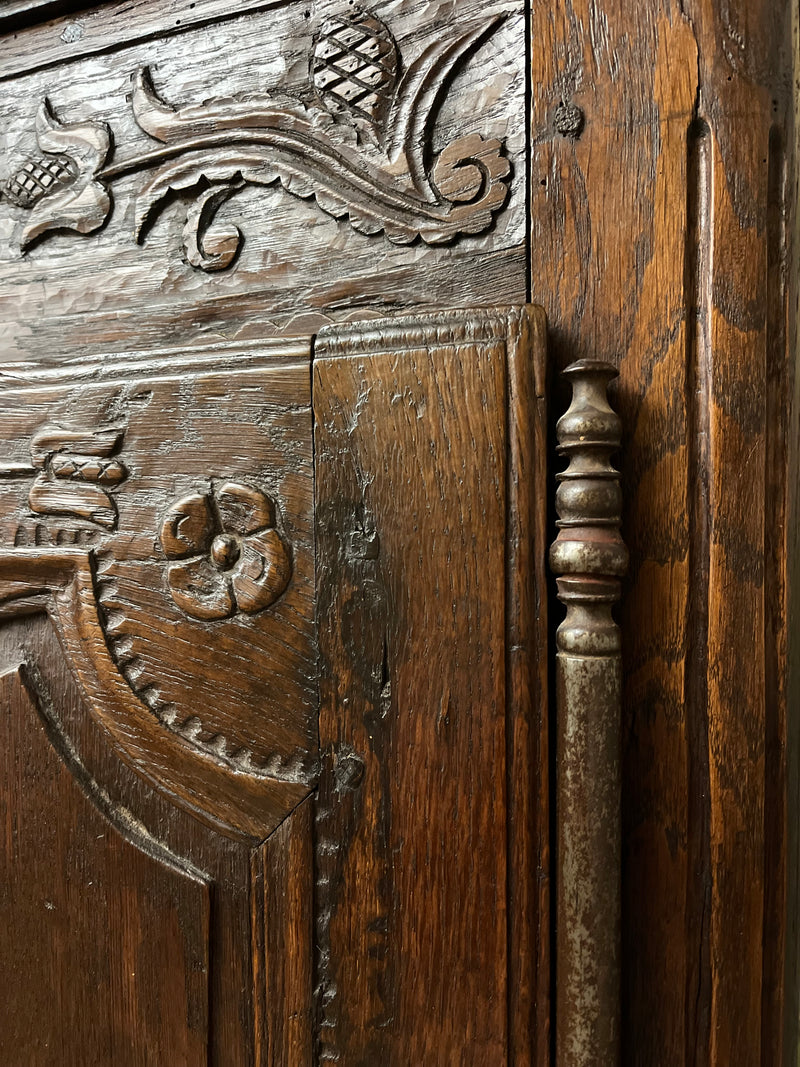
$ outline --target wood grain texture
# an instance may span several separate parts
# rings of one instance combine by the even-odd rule
[[[258,1066],[290,1064],[297,1067],[311,1067],[314,1061],[313,961],[314,907],[313,822],[313,799],[307,797],[254,854],[254,940],[253,949],[258,1008],[256,1020],[256,1062]]]
[[[0,1055],[5,1063],[44,1065],[56,1061],[70,1067],[89,1062],[146,1065],[165,1061],[187,1065],[201,1062],[208,1046],[208,1005],[210,900],[206,880],[156,842],[136,832],[135,819],[112,805],[95,781],[89,777],[60,731],[55,713],[24,667],[9,668],[0,678],[3,768],[0,778],[0,825],[4,826],[0,902],[4,917],[0,946],[0,964],[6,979],[0,1010]],[[96,807],[114,815],[110,823]]]
[[[271,9],[284,5],[288,0],[193,0],[113,0],[87,5],[81,0],[4,0],[3,8],[8,7],[8,28],[18,31],[0,41],[0,80],[34,69],[51,66],[83,56],[101,53],[121,44],[137,40],[146,40],[174,33],[198,23],[211,23],[231,15]],[[0,30],[6,26],[0,13]]]
[[[5,1016],[0,1039],[37,1041],[42,1012],[61,1036],[60,1063],[85,1065],[85,1047],[99,1050],[92,1062],[161,1066],[161,1049],[176,1049],[175,1064],[250,1067],[256,1062],[285,1064],[284,1048],[300,1047],[299,1020],[275,1010],[268,991],[287,990],[285,1004],[300,1004],[299,990],[308,989],[313,957],[309,916],[303,919],[303,901],[310,902],[311,875],[302,876],[302,857],[310,852],[309,820],[302,809],[284,825],[274,843],[253,849],[216,833],[172,804],[120,761],[87,709],[51,627],[41,615],[5,623],[0,634],[1,662],[13,665],[23,659],[38,705],[24,704],[45,762],[24,759],[18,745],[5,749],[11,774],[0,794],[7,845],[17,849],[13,866],[3,865],[4,933],[0,938],[0,954],[15,952],[18,969],[33,991],[26,1001],[3,1002],[15,1018]],[[29,732],[8,692],[2,704],[3,719],[26,742]],[[144,989],[119,969],[131,953],[141,965]],[[81,904],[85,894],[88,903],[109,902],[106,926]],[[264,1004],[270,1004],[275,1056],[270,1058],[264,1027]],[[42,926],[43,900],[62,901],[49,926]],[[57,922],[61,941],[47,942],[39,954],[33,950]],[[61,986],[45,1007],[40,997],[60,975]],[[178,927],[159,932],[175,913],[171,900],[182,909]],[[53,1063],[50,1053],[32,1051],[31,1063]],[[98,1007],[97,1014],[80,999],[88,988]],[[8,1063],[21,1062],[11,1045],[2,1047]],[[81,1010],[79,1024],[70,1030],[71,1012]],[[63,943],[63,952],[53,962],[51,946]],[[192,998],[192,1011],[183,1012],[186,997]],[[206,917],[200,925],[190,918],[196,913]],[[53,843],[43,853],[40,841]]]
[[[19,608],[25,580],[38,605],[44,590],[64,648],[98,718],[129,762],[156,784],[217,824],[260,841],[311,790],[317,766],[315,659],[313,631],[312,452],[309,371],[309,341],[257,350],[162,354],[160,364],[115,356],[73,364],[68,375],[33,370],[6,376],[1,385],[4,401],[4,458],[0,462],[0,599],[8,612]],[[234,555],[222,561],[215,555],[224,549]]]
[[[520,1062],[529,1062],[547,1034],[534,1031],[528,1048],[519,1047],[520,1017],[541,1020],[543,1006],[531,1003],[543,981],[537,970],[545,927],[534,894],[524,893],[530,911],[512,924],[533,935],[527,946],[509,941],[508,854],[526,857],[530,871],[517,870],[518,880],[535,877],[530,849],[513,841],[544,820],[535,795],[517,815],[527,824],[507,837],[506,746],[518,768],[519,725],[506,723],[508,653],[505,615],[508,502],[506,333],[517,334],[525,316],[477,313],[375,323],[371,331],[328,331],[317,340],[314,369],[320,636],[323,665],[320,727],[323,767],[316,812],[318,1053],[321,1062],[460,1063],[505,1062],[509,1048],[508,988],[509,952],[521,955],[511,972],[526,984],[515,990],[512,1024]],[[519,711],[531,710],[535,735],[543,731],[536,678]],[[541,458],[527,445],[528,478],[541,485]],[[542,619],[517,621],[532,637]],[[511,672],[511,696],[519,694],[520,679]]]
[[[0,201],[0,359],[51,366],[91,354],[229,344],[283,334],[307,337],[326,325],[428,307],[537,302],[547,309],[555,364],[596,357],[619,363],[617,402],[625,428],[625,535],[633,554],[622,624],[625,632],[624,873],[624,1061],[637,1064],[774,1066],[797,1044],[797,853],[798,739],[786,679],[794,580],[789,572],[796,536],[796,371],[795,166],[790,3],[764,0],[668,0],[631,5],[623,0],[562,0],[546,4],[375,0],[409,62],[464,22],[491,13],[508,17],[460,71],[433,127],[432,148],[475,131],[505,139],[513,170],[510,199],[491,230],[445,248],[392,246],[277,190],[251,189],[221,208],[220,219],[247,237],[232,269],[202,277],[180,254],[185,205],[172,205],[139,247],[133,238],[137,174],[115,183],[115,214],[96,236],[57,235],[21,255],[17,243],[24,210]],[[108,121],[116,138],[115,165],[148,146],[130,113],[130,74],[149,63],[157,89],[179,104],[260,90],[307,93],[310,54],[318,27],[336,3],[125,0],[0,37],[2,182],[36,150],[34,117],[44,95],[64,121]],[[255,1034],[240,1023],[254,1008],[229,992],[252,987],[252,966],[240,954],[252,935],[251,857],[247,848],[198,832],[141,780],[130,781],[98,741],[96,777],[131,792],[131,807],[181,840],[176,855],[206,857],[198,866],[224,887],[211,934],[211,1057],[237,1067],[255,1055]],[[544,806],[520,785],[526,753],[540,764],[547,744],[543,724],[520,717],[504,739],[506,759],[519,770],[506,802],[536,832],[540,915],[547,899]],[[509,957],[510,1049],[528,1027],[542,1056],[547,1030],[542,937],[535,974]],[[379,842],[343,864],[369,863],[377,928],[364,934],[374,951],[363,971],[347,963],[348,990],[395,966],[381,924],[393,898],[381,876],[393,854]],[[381,584],[352,609],[372,674],[353,680],[377,709],[386,680],[381,635],[390,622]],[[360,811],[350,777],[362,773],[344,749],[325,802],[342,796],[341,824],[386,827],[386,806]],[[535,937],[525,918],[526,883],[515,880],[516,864],[534,861],[526,846],[510,839],[504,853],[521,938]],[[368,1012],[380,1022],[388,981],[369,987],[352,1042],[366,1040]],[[519,656],[508,655],[506,695],[521,691]],[[394,745],[377,713],[374,745]],[[45,640],[36,614],[27,639],[33,649]],[[386,447],[397,480],[408,462]],[[482,1016],[492,1035],[500,1015],[493,1004]],[[370,753],[368,731],[358,725],[357,739]],[[369,555],[347,567],[373,568]],[[480,936],[500,936],[493,921]]]
[[[509,1062],[519,1067],[549,1062],[551,1005],[550,930],[551,873],[550,866],[549,671],[545,560],[548,500],[540,489],[547,453],[547,360],[535,354],[546,352],[546,325],[543,315],[529,312],[520,316],[507,340],[508,408],[508,445],[506,595],[507,627],[506,640],[508,821],[509,979]]]
[[[782,174],[793,172],[790,5],[716,1],[631,6],[608,2],[570,2],[532,10],[532,296],[548,310],[552,347],[561,366],[578,357],[609,359],[620,364],[618,404],[626,428],[624,484],[628,503],[623,532],[632,550],[632,570],[624,614],[627,719],[624,767],[624,1060],[635,1064],[771,1064],[780,1062],[786,828],[785,571],[785,414],[794,311],[785,278],[792,277],[791,199]],[[576,138],[558,134],[554,115],[562,99],[583,109],[583,127]]]
[[[90,235],[58,234],[21,255],[17,238],[28,213],[3,198],[0,205],[0,307],[6,301],[8,327],[0,351],[2,360],[35,358],[50,364],[80,353],[126,347],[144,351],[167,344],[184,345],[204,336],[226,341],[290,333],[307,336],[326,323],[423,306],[474,306],[493,302],[524,303],[526,282],[525,225],[525,31],[523,5],[517,0],[486,4],[470,0],[455,10],[437,0],[407,0],[402,4],[376,3],[373,11],[390,26],[407,68],[432,45],[447,41],[474,21],[505,17],[496,32],[474,47],[467,63],[460,64],[446,98],[438,100],[423,135],[433,157],[453,139],[476,133],[503,141],[513,174],[510,197],[491,230],[444,247],[393,245],[382,237],[355,233],[347,220],[330,218],[315,203],[287,195],[281,188],[247,188],[219,210],[219,222],[228,231],[237,226],[246,239],[234,269],[204,277],[180,256],[187,203],[179,196],[152,227],[142,247],[135,242],[135,201],[145,176],[134,172],[113,183],[114,210],[106,229]],[[106,122],[113,132],[112,166],[151,150],[154,143],[136,124],[130,102],[132,76],[140,67],[151,66],[156,90],[176,105],[239,97],[313,103],[316,99],[308,78],[315,37],[338,4],[326,2],[270,5],[260,11],[226,16],[166,33],[163,4],[152,17],[148,34],[137,41],[137,20],[125,18],[130,44],[113,19],[114,35],[97,54],[65,60],[59,37],[34,43],[37,57],[58,64],[8,78],[0,111],[4,130],[2,180],[10,179],[37,151],[34,119],[45,96],[61,122]],[[92,15],[99,21],[109,18],[113,5]],[[104,284],[111,271],[118,283]]]
[[[86,771],[165,848],[202,873],[211,903],[207,935],[207,1046],[195,1058],[225,1067],[312,1062],[326,1044],[327,987],[320,989],[330,893],[342,893],[330,936],[356,1026],[334,1040],[369,1057],[391,1039],[395,1063],[510,1059],[520,1064],[540,1062],[549,1042],[548,812],[544,581],[544,325],[536,313],[488,315],[487,366],[466,367],[459,381],[436,380],[448,400],[438,441],[456,443],[459,464],[420,451],[416,461],[442,553],[442,602],[429,615],[465,639],[459,661],[436,639],[456,707],[414,673],[399,614],[381,668],[403,664],[404,734],[376,739],[379,812],[370,814],[357,848],[374,857],[362,897],[347,843],[328,860],[304,797],[313,788],[317,747],[314,654],[311,615],[309,339],[321,326],[421,307],[523,304],[526,290],[525,20],[522,2],[379,1],[374,14],[389,24],[406,69],[480,19],[498,30],[475,40],[413,143],[433,160],[452,140],[479,134],[502,143],[511,166],[510,196],[486,231],[445,246],[393,244],[276,187],[249,190],[220,209],[221,225],[246,235],[238,257],[212,277],[180,254],[187,201],[178,195],[137,244],[134,217],[144,174],[129,162],[154,147],[134,117],[130,76],[149,65],[156,91],[178,107],[229,98],[316,100],[309,62],[338,3],[128,0],[103,4],[0,37],[2,184],[41,162],[35,116],[47,96],[57,123],[82,124],[101,156],[109,126],[110,219],[100,228],[104,193],[95,191],[93,234],[59,232],[19,250],[28,210],[4,191],[0,205],[0,304],[8,313],[0,353],[4,391],[0,645],[40,670]],[[186,546],[226,571],[250,534],[279,537],[292,564],[289,584],[267,606],[245,585],[219,590],[185,576]],[[259,530],[227,529],[224,482],[258,491]],[[354,767],[345,748],[325,803],[349,803]],[[427,575],[409,540],[390,542],[400,573]],[[428,448],[431,418],[421,410],[408,444]],[[326,891],[320,861],[339,863],[346,881]],[[469,575],[447,566],[448,537],[470,561]],[[391,868],[394,848],[404,849],[395,886],[374,876]],[[439,404],[411,375],[406,399]],[[382,997],[397,998],[397,1016],[381,1031]],[[466,170],[442,183],[463,200]],[[353,149],[355,135],[337,114],[334,131]],[[467,502],[490,523],[473,534]],[[392,407],[382,433],[396,427],[406,401]],[[471,453],[473,436],[489,466],[484,476]],[[209,512],[219,520],[210,544],[201,518]],[[429,811],[437,852],[422,834]],[[454,503],[438,500],[440,471]],[[397,453],[390,475],[399,478],[405,458]],[[394,833],[384,797],[400,815]],[[413,744],[416,764],[404,760],[404,743]],[[346,922],[348,907],[355,913],[352,945]],[[390,595],[406,597],[395,574]],[[340,728],[328,720],[329,748]]]

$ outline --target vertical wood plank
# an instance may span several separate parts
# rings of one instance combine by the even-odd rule
[[[772,1064],[780,1062],[782,1022],[787,901],[787,789],[786,648],[787,616],[786,427],[794,330],[792,197],[786,177],[793,169],[792,4],[742,0],[630,5],[617,0],[571,1],[532,9],[532,298],[546,307],[557,364],[583,357],[619,362],[618,406],[626,429],[624,482],[627,507],[623,531],[633,553],[625,610],[626,739],[624,763],[624,1059],[636,1064]],[[560,122],[561,105],[581,108],[578,121]]]
[[[200,1064],[209,1056],[210,914],[209,889],[197,871],[175,859],[93,780],[61,728],[55,712],[36,688],[31,673],[22,665],[0,673],[0,834],[0,905],[4,918],[0,941],[0,970],[4,976],[0,1010],[0,1061],[9,1064],[74,1067],[89,1063],[139,1067],[149,1063]]]
[[[687,907],[689,804],[688,730],[684,668],[687,643],[689,504],[684,267],[687,220],[687,134],[697,94],[697,43],[678,3],[630,5],[622,0],[573,0],[561,5],[532,5],[532,167],[531,194],[532,299],[546,307],[553,364],[563,367],[579,358],[606,360],[620,365],[620,382],[612,392],[624,426],[624,537],[632,553],[621,618],[624,635],[623,870],[623,1060],[637,1064],[684,1064],[688,977],[695,949]],[[562,102],[581,109],[583,126],[577,137],[559,133],[557,110]],[[555,389],[552,404],[563,410],[567,399]]]
[[[764,939],[776,927],[771,912],[781,907],[785,844],[781,811],[785,782],[780,737],[784,733],[781,566],[773,522],[782,523],[784,477],[782,410],[787,402],[784,378],[787,358],[782,287],[777,262],[780,258],[781,174],[785,164],[780,127],[787,119],[789,5],[693,3],[687,6],[696,29],[700,55],[698,113],[711,130],[711,152],[707,426],[708,602],[708,729],[710,885],[708,964],[709,1005],[708,1050],[700,1062],[779,1063],[781,995],[775,983],[777,945]]]
[[[412,1063],[506,1062],[509,1026],[519,1036],[518,1018],[508,1019],[508,859],[505,765],[508,750],[516,764],[536,738],[507,734],[506,541],[508,535],[506,317],[486,312],[371,324],[366,331],[331,331],[318,340],[314,373],[320,644],[323,659],[321,729],[323,768],[316,816],[319,1061]],[[533,943],[510,948],[534,960],[511,969],[526,976],[514,1008],[533,1020],[542,1009],[531,997],[542,976],[536,962],[538,916],[524,933]],[[528,825],[543,818],[534,797],[518,815]],[[526,697],[536,733],[541,707],[536,687]],[[536,629],[520,617],[516,630],[532,641]],[[531,592],[510,583],[514,597],[530,603]],[[524,444],[534,474],[542,461]],[[524,684],[513,668],[511,687]],[[512,882],[513,908],[521,890]],[[541,889],[525,896],[534,906]],[[516,855],[532,851],[511,843]]]
[[[313,961],[313,802],[308,797],[252,855],[254,989],[256,994],[256,1062],[259,1067],[289,1065],[293,1067],[311,1067],[313,1060],[312,968]]]
[[[509,320],[508,361],[508,446],[507,651],[509,876],[509,1062],[519,1067],[547,1064],[549,1057],[550,1029],[550,920],[549,777],[547,583],[545,573],[547,514],[546,474],[547,440],[546,380],[543,355],[546,349],[546,322],[541,312],[526,308]]]

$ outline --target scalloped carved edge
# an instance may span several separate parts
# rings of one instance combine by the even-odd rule
[[[35,663],[24,661],[0,671],[0,691],[4,691],[7,699],[11,699],[10,687],[16,684],[26,696],[34,713],[40,718],[52,748],[74,779],[87,800],[107,819],[122,838],[148,856],[169,867],[182,875],[193,879],[204,885],[208,883],[208,875],[186,859],[176,854],[154,836],[130,810],[114,801],[96,779],[89,772],[59,719],[46,685]]]
[[[249,777],[312,787],[319,773],[319,758],[313,754],[299,752],[287,757],[275,752],[256,761],[251,750],[234,744],[222,733],[207,729],[198,713],[191,713],[181,718],[177,705],[163,699],[157,683],[144,675],[140,661],[131,654],[131,637],[114,632],[124,617],[115,610],[116,583],[114,578],[106,576],[109,564],[100,553],[96,558],[94,584],[98,610],[98,618],[111,658],[133,694],[167,730],[189,743],[201,753],[238,773]]]
[[[217,209],[247,186],[281,186],[288,194],[315,202],[322,211],[336,219],[348,218],[355,231],[371,236],[382,233],[393,243],[446,244],[463,235],[485,232],[508,200],[510,167],[501,140],[473,132],[449,142],[429,164],[434,118],[457,64],[497,29],[506,16],[494,15],[462,25],[454,36],[438,38],[401,74],[401,55],[387,26],[366,11],[356,10],[323,23],[314,41],[309,74],[316,103],[306,104],[298,99],[248,96],[173,107],[158,96],[148,67],[139,68],[133,78],[132,109],[136,123],[159,146],[136,157],[108,162],[114,140],[107,124],[99,121],[61,122],[45,98],[35,120],[40,154],[20,164],[3,187],[4,198],[25,214],[18,239],[23,252],[52,231],[69,230],[87,235],[102,229],[114,208],[110,187],[116,179],[139,171],[152,171],[136,194],[134,236],[140,244],[167,203],[178,196],[192,197],[184,230],[184,259],[197,270],[220,271],[234,265],[244,238],[237,227],[216,222]],[[384,70],[379,70],[371,105],[352,100],[327,78],[333,68],[345,81],[350,76],[330,63],[339,23],[363,34],[366,42],[383,53]],[[375,52],[358,54],[359,42],[347,46],[347,54],[375,77]]]
[[[91,715],[106,732],[120,757],[140,776],[192,814],[232,837],[263,841],[311,789],[310,784],[263,775],[245,774],[213,750],[201,750],[194,740],[168,729],[139,698],[113,661],[100,620],[90,553],[74,547],[41,552],[16,548],[0,554],[0,597],[9,615],[46,611],[51,618],[68,664],[86,697]]]

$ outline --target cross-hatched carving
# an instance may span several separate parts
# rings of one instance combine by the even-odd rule
[[[53,157],[27,160],[22,166],[7,182],[4,191],[10,201],[23,208],[30,208],[56,186],[69,184],[78,174],[77,164],[69,157],[60,155]]]
[[[322,27],[316,42],[312,59],[312,76],[315,88],[326,106],[336,109],[346,109],[361,114],[372,122],[376,121],[388,105],[396,84],[398,69],[398,52],[393,38],[387,27],[374,16],[361,11],[349,16],[335,16],[328,20]]]

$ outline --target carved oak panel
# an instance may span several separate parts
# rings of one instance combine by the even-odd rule
[[[0,905],[4,917],[0,953],[5,978],[0,1006],[0,1058],[3,1063],[33,1066],[128,1063],[132,1047],[143,1064],[148,1049],[157,1050],[162,1062],[174,1064],[207,1063],[209,1035],[209,973],[210,893],[205,875],[137,826],[131,812],[115,804],[90,773],[64,732],[38,668],[20,663],[0,674],[0,820],[5,829],[0,850]]]
[[[0,464],[0,596],[4,612],[48,610],[87,697],[121,754],[152,781],[230,831],[263,838],[312,787],[317,773],[316,708],[313,626],[312,455],[309,373],[310,348],[307,342],[199,353],[161,352],[158,360],[117,357],[73,364],[67,372],[9,370],[0,377],[5,443]]]
[[[264,337],[274,332],[309,334],[329,320],[423,304],[457,306],[525,301],[525,54],[523,4],[466,0],[457,9],[434,2],[378,3],[368,10],[324,0],[316,3],[281,3],[208,25],[192,25],[191,13],[159,40],[121,40],[110,6],[77,21],[84,29],[59,66],[29,71],[5,83],[0,109],[5,142],[0,173],[0,300],[14,300],[5,351],[56,360],[88,346],[105,351],[109,331],[137,349],[202,334]],[[17,43],[62,56],[64,42],[33,27]],[[117,285],[104,285],[108,270],[118,271]]]
[[[0,475],[0,596],[11,644],[36,679],[42,654],[53,672],[53,630],[81,713],[49,701],[45,682],[14,716],[24,740],[39,715],[57,752],[104,817],[150,857],[212,887],[214,906],[206,940],[194,935],[191,952],[208,952],[210,1062],[225,1064],[343,1062],[425,1062],[435,1055],[503,1061],[545,1028],[547,969],[528,946],[546,939],[547,903],[533,888],[534,843],[547,826],[546,783],[539,755],[545,747],[543,617],[535,614],[530,581],[541,589],[544,534],[541,518],[544,453],[542,321],[525,309],[441,313],[330,328],[313,339],[160,354],[147,360],[122,354],[54,369],[7,368],[0,382],[6,437]],[[7,789],[3,800],[16,820],[22,800]],[[115,982],[120,950],[111,946]],[[29,617],[38,629],[14,631]],[[230,1038],[242,1014],[248,1027]]]
[[[316,799],[316,946],[320,1057],[323,1062],[409,1064],[534,1062],[546,1040],[548,970],[533,947],[547,942],[546,877],[536,886],[534,850],[547,831],[545,684],[543,587],[544,389],[543,322],[533,309],[494,309],[481,312],[433,314],[323,330],[315,346],[314,383],[318,605],[320,621],[322,772]]]
[[[96,1062],[143,1063],[159,1041],[173,1061],[241,1067],[343,1063],[544,1062],[548,1007],[546,835],[547,807],[543,584],[544,367],[542,318],[523,306],[527,287],[524,4],[409,0],[371,4],[200,1],[194,6],[147,0],[126,20],[114,1],[0,40],[0,315],[0,647],[13,722],[8,765],[48,741],[45,778],[69,782],[30,818],[58,842],[101,825],[142,874],[129,885],[130,910],[77,928],[106,949],[85,956],[101,1012],[114,1020],[128,956],[138,897],[153,897],[137,935],[144,975],[155,969],[162,940],[164,971],[141,1002],[128,1052],[100,1027]],[[113,893],[126,894],[125,863],[107,860],[104,843],[85,854]],[[7,781],[1,798],[12,824],[28,801]],[[33,832],[14,878],[38,880]],[[52,964],[66,985],[76,953]],[[82,1055],[79,1036],[65,1042],[65,1063]],[[73,877],[66,860],[52,878]]]

